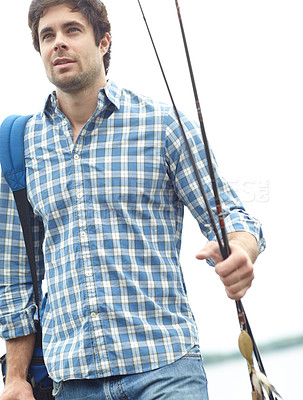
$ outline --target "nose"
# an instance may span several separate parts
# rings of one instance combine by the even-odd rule
[[[54,44],[54,49],[55,51],[62,50],[68,50],[69,46],[68,44],[61,35],[59,36],[57,36],[55,41]]]

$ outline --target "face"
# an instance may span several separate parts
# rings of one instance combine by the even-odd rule
[[[67,93],[75,93],[95,86],[99,88],[104,86],[106,82],[105,72],[103,62],[103,57],[109,47],[110,39],[108,34],[102,39],[100,45],[96,46],[93,29],[84,16],[79,12],[73,12],[67,5],[63,4],[46,9],[45,15],[39,20],[38,30],[41,56],[43,61],[48,79],[61,91]]]

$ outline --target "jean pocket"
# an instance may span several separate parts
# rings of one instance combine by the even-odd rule
[[[188,353],[183,356],[183,358],[196,358],[200,359],[202,358],[199,346],[197,345],[193,346],[188,352]]]
[[[54,398],[58,399],[60,396],[62,392],[63,388],[63,381],[62,381],[58,383],[57,382],[53,382],[53,389],[52,394]]]

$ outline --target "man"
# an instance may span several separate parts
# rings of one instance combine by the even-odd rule
[[[211,229],[202,197],[196,187],[195,179],[172,108],[117,87],[105,77],[109,66],[111,37],[105,6],[98,0],[33,0],[30,7],[29,20],[36,50],[40,52],[48,78],[57,89],[48,99],[43,112],[34,116],[27,125],[25,135],[25,152],[28,197],[33,209],[33,226],[37,255],[38,275],[40,284],[45,274],[48,296],[42,323],[45,361],[50,375],[54,382],[54,397],[62,399],[147,399],[208,399],[207,383],[199,350],[197,329],[188,303],[179,260],[184,204],[189,208],[210,241],[196,258],[212,260],[230,299],[241,299],[253,281],[253,263],[264,246],[260,224],[246,213],[237,197],[219,174],[218,184],[224,196],[223,206],[227,213],[226,224],[230,239],[231,255],[223,262]],[[30,273],[26,267],[26,256],[12,196],[1,176],[0,246],[5,246],[5,251],[1,256],[0,291],[1,333],[7,344],[7,377],[4,391],[0,399],[33,400],[32,392],[26,378],[35,339],[33,298]],[[207,193],[211,196],[203,149],[198,129],[182,115],[186,133],[192,142]]]

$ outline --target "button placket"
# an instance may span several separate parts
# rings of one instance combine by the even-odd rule
[[[85,202],[84,181],[81,164],[81,154],[79,150],[79,143],[77,143],[74,149],[73,160],[75,175],[75,203],[77,212],[81,254],[83,276],[85,277],[87,297],[87,305],[89,314],[92,320],[97,320],[98,318],[97,306],[98,302],[96,296],[96,290],[94,280],[94,271],[91,262],[91,253],[89,241],[88,226],[87,226]]]

